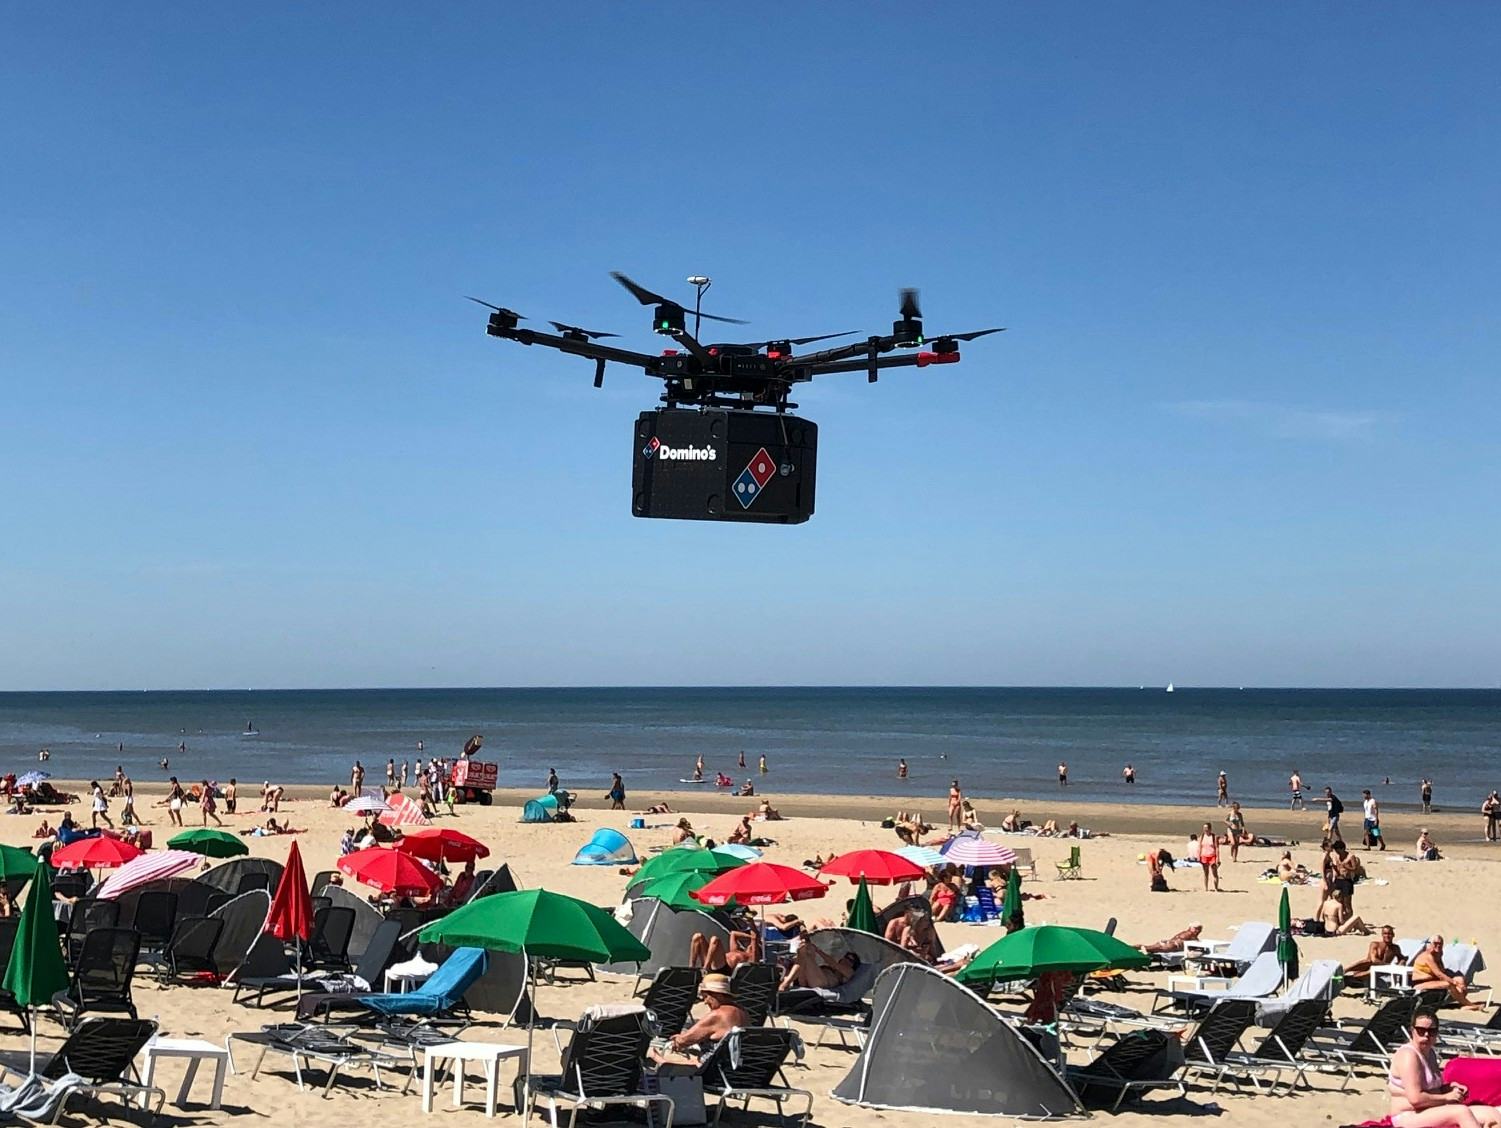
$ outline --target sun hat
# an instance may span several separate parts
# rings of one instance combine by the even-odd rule
[[[699,991],[699,995],[713,994],[733,999],[734,995],[729,977],[723,974],[711,973],[703,976]]]

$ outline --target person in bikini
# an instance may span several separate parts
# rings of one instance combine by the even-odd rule
[[[1444,938],[1440,935],[1433,935],[1425,947],[1412,962],[1412,989],[1417,993],[1433,990],[1446,990],[1458,1006],[1470,1009],[1481,1009],[1484,1004],[1469,1000],[1467,993],[1468,983],[1463,975],[1449,975],[1443,965]]]
[[[1435,1010],[1424,1007],[1416,1010],[1411,1027],[1411,1039],[1393,1053],[1387,1081],[1390,1098],[1390,1117],[1393,1128],[1498,1128],[1501,1124],[1501,1114],[1492,1106],[1466,1103],[1469,1089],[1461,1083],[1445,1083],[1436,1050],[1439,1034],[1439,1021]]]
[[[1218,846],[1217,837],[1210,822],[1204,822],[1199,837],[1199,859],[1203,872],[1205,892],[1210,890],[1210,880],[1212,874],[1214,891],[1220,892]]]
[[[951,832],[957,832],[963,829],[963,798],[958,779],[952,780],[947,802],[948,812],[948,827]]]

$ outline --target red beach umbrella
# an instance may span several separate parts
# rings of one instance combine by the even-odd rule
[[[885,884],[920,879],[924,874],[924,868],[895,852],[877,849],[864,849],[842,854],[832,859],[819,869],[820,875],[846,877],[853,883],[864,877],[868,883]]]
[[[437,875],[407,854],[394,849],[377,846],[354,852],[340,858],[337,863],[338,869],[360,882],[387,893],[425,895],[433,892],[442,884]]]
[[[820,898],[827,894],[827,886],[797,869],[774,863],[759,862],[745,865],[721,874],[699,889],[692,891],[690,895],[704,904],[722,907],[732,899],[742,905],[766,905]]]
[[[101,835],[93,838],[79,839],[51,853],[51,864],[59,870],[116,868],[140,856],[145,851],[125,841]]]
[[[480,841],[458,830],[446,827],[433,827],[405,832],[396,845],[396,849],[413,856],[435,861],[439,860],[465,862],[489,856],[491,850]]]
[[[313,920],[311,897],[297,842],[292,841],[286,863],[274,895],[263,931],[285,941],[290,940],[305,941],[310,938]]]

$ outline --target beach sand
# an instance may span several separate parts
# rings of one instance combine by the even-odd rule
[[[1281,855],[1278,848],[1244,848],[1240,863],[1222,866],[1223,893],[1204,893],[1198,871],[1177,871],[1170,895],[1149,895],[1141,853],[1159,845],[1180,853],[1188,834],[1207,818],[1219,826],[1225,812],[1214,809],[981,801],[981,817],[994,826],[1013,805],[1035,820],[1071,818],[1111,836],[1083,841],[1007,837],[1007,843],[1033,849],[1039,879],[1025,881],[1027,921],[1100,927],[1113,915],[1121,939],[1139,943],[1166,937],[1197,919],[1208,936],[1229,936],[1228,928],[1245,920],[1275,920],[1280,886],[1256,880]],[[1479,843],[1479,816],[1401,815],[1385,819],[1390,851],[1363,855],[1373,880],[1357,889],[1356,910],[1368,923],[1393,923],[1402,937],[1437,931],[1497,951],[1495,907],[1501,849]],[[326,1100],[313,1089],[300,1093],[276,1058],[254,1083],[245,1072],[227,1079],[222,1112],[204,1108],[210,1084],[201,1073],[187,1111],[171,1105],[184,1065],[171,1060],[158,1067],[158,1082],[170,1095],[164,1124],[221,1124],[236,1115],[292,1120],[302,1128],[332,1128],[357,1120],[366,1128],[385,1128],[425,1121],[417,1094],[375,1089],[368,1075],[357,1071]],[[571,867],[575,851],[602,825],[626,829],[629,813],[605,812],[603,798],[586,796],[572,825],[520,824],[520,793],[499,792],[494,807],[460,806],[456,817],[438,819],[486,841],[526,887],[543,886],[605,904],[617,903],[626,881],[613,867]],[[1192,1088],[1187,1102],[1156,1095],[1110,1122],[1136,1128],[1165,1113],[1203,1115],[1216,1105],[1237,1125],[1345,1124],[1386,1113],[1382,1079],[1367,1076],[1341,1095],[1334,1079],[1314,1077],[1314,1092],[1276,1099]],[[757,827],[778,842],[765,856],[794,866],[815,853],[899,845],[893,833],[878,824],[900,804],[884,798],[786,797],[771,791],[768,797],[788,818]],[[141,1015],[158,1017],[165,1035],[222,1041],[230,1031],[254,1029],[281,1014],[231,1004],[228,989],[175,987],[166,991],[139,977],[135,993]],[[855,1060],[855,1053],[826,1045],[789,1072],[792,1084],[815,1092],[815,1124],[914,1128],[931,1124],[995,1124],[997,1119],[864,1110],[837,1103],[827,1095]],[[325,789],[289,788],[280,815],[305,832],[297,837],[309,873],[334,866],[340,833],[355,820],[327,805]],[[704,831],[723,841],[737,816],[759,801],[724,796],[635,793],[627,803],[632,812],[662,797]],[[599,983],[573,982],[539,987],[538,1006],[542,1014],[573,1017],[593,1002],[627,1002],[631,979],[601,975]],[[1294,858],[1317,871],[1320,813],[1247,811],[1251,831],[1297,837]],[[1302,939],[1303,958],[1357,959],[1365,950],[1366,938]],[[172,832],[158,788],[138,787],[137,806],[161,845]],[[1438,863],[1398,862],[1395,854],[1410,849],[1420,824],[1430,827],[1448,858]],[[946,945],[987,944],[1003,935],[997,927],[947,923],[939,927]],[[55,826],[57,811],[0,820],[0,840],[26,846],[44,814]],[[647,816],[647,829],[626,831],[640,853],[667,842],[674,816]],[[827,899],[801,904],[805,916],[838,916],[851,888],[842,882]],[[434,1123],[476,1115],[478,1088],[471,1084],[464,1112],[451,1109],[446,1089],[435,1104]],[[1075,843],[1082,847],[1084,880],[1056,881],[1055,866]],[[533,1066],[542,1073],[556,1068],[558,1056],[550,1033],[538,1032]],[[23,1062],[27,1039],[13,1029],[0,1036],[0,1051],[8,1063]],[[284,859],[288,838],[247,838],[255,856]],[[262,822],[257,799],[241,798],[239,815],[225,819],[235,829]],[[482,1022],[466,1035],[473,1040],[525,1041],[525,1032],[501,1032]],[[44,1054],[61,1043],[61,1027],[46,1017],[39,1023]],[[751,1115],[729,1113],[728,1123],[772,1123],[769,1106],[753,1105]],[[1314,889],[1293,889],[1294,915],[1313,914]],[[1364,1015],[1368,1009],[1348,995],[1336,1004],[1339,1014]],[[1131,981],[1144,986],[1162,982],[1161,976],[1133,972]],[[1134,992],[1116,998],[1143,1007],[1149,996]],[[936,798],[923,812],[935,822],[943,802]],[[73,814],[87,826],[88,810],[75,803]],[[198,825],[198,810],[183,812],[188,826]],[[878,908],[891,891],[875,889]]]

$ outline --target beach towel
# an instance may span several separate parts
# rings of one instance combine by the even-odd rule
[[[1446,1083],[1457,1083],[1468,1087],[1467,1104],[1501,1105],[1501,1058],[1454,1057],[1444,1065],[1443,1078]]]

